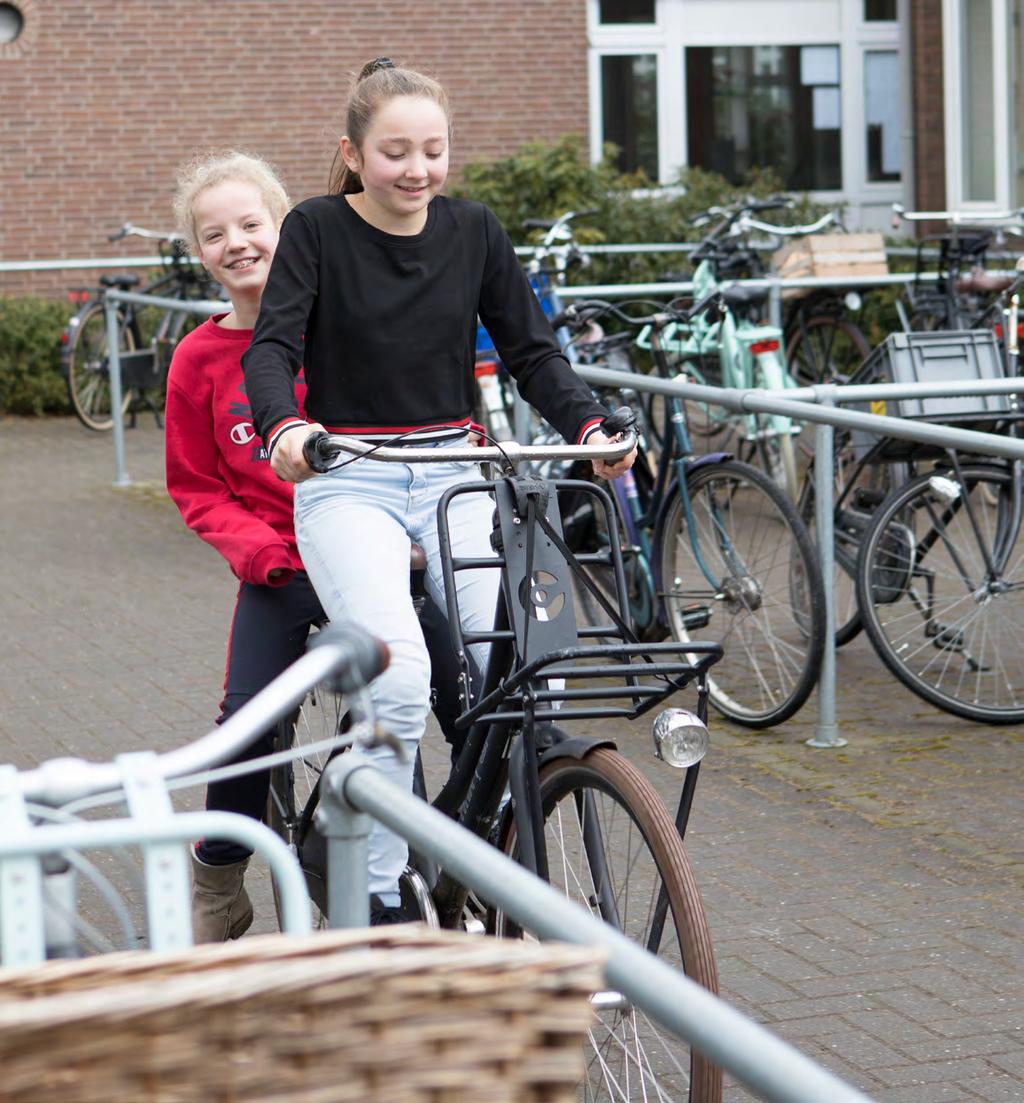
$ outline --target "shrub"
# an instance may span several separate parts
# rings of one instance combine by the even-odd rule
[[[0,413],[25,415],[64,414],[71,412],[60,367],[60,337],[71,311],[70,305],[62,302],[30,297],[18,298],[0,296]]]
[[[690,224],[695,216],[713,205],[723,205],[750,195],[767,196],[779,190],[779,181],[769,173],[756,173],[740,188],[715,174],[694,167],[683,169],[673,187],[655,190],[643,174],[622,174],[613,165],[614,148],[609,146],[604,160],[598,166],[589,164],[582,139],[571,135],[553,144],[527,143],[509,157],[496,161],[466,165],[453,194],[482,201],[493,209],[516,244],[529,244],[540,240],[541,232],[522,227],[526,218],[552,219],[570,210],[595,209],[596,215],[573,225],[580,244],[688,242],[698,239],[701,233]],[[667,278],[689,267],[685,253],[593,255],[591,268],[569,274],[570,283],[646,282]],[[825,210],[803,200],[794,210],[772,212],[771,219],[781,222],[805,222]]]

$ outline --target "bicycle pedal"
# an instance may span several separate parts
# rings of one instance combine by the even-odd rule
[[[681,618],[683,625],[687,631],[698,630],[708,627],[712,619],[710,607],[706,605],[694,605],[683,610]]]

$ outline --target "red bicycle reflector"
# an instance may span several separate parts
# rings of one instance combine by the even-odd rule
[[[770,352],[777,351],[781,348],[779,340],[771,339],[752,343],[750,347],[751,352],[755,355]]]
[[[476,362],[474,366],[474,373],[477,378],[484,376],[493,375],[497,374],[498,368],[497,362],[493,360],[482,360]]]

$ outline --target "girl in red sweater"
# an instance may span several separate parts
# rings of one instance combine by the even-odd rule
[[[173,205],[179,228],[192,244],[205,268],[223,287],[233,309],[212,317],[182,339],[175,351],[167,383],[166,426],[166,473],[168,490],[190,529],[224,556],[240,583],[229,639],[224,697],[218,722],[223,722],[302,654],[311,627],[325,617],[302,566],[293,528],[293,486],[272,471],[263,443],[254,430],[241,367],[241,356],[248,348],[281,225],[290,202],[274,170],[260,158],[232,151],[197,157],[180,174]],[[195,941],[216,941],[239,937],[252,923],[253,909],[243,883],[250,852],[226,840],[202,839],[193,853],[192,919]],[[447,637],[447,626],[435,606],[424,610],[423,626],[437,677],[440,717],[448,735],[447,714],[457,715],[455,661]],[[268,796],[268,773],[259,772],[209,785],[206,807],[263,818]],[[267,733],[243,758],[269,753],[271,733]],[[305,384],[300,376],[295,385],[295,402],[304,410]]]

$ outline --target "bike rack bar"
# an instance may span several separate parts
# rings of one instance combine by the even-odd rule
[[[606,975],[609,983],[666,1028],[687,1041],[771,1103],[869,1103],[867,1097],[631,941],[429,805],[388,781],[367,757],[355,752],[336,757],[327,768],[321,790],[324,801],[364,812],[407,839],[415,849],[441,864],[448,872],[487,901],[502,908],[522,927],[548,939],[604,948],[608,953]]]
[[[132,303],[189,313],[211,315],[223,309],[227,303],[202,300],[177,300],[108,288],[104,296],[111,401],[112,427],[115,456],[115,487],[129,487],[132,482],[126,470],[123,413],[123,393],[119,344],[117,303]]]
[[[753,411],[775,413],[816,424],[816,454],[832,455],[834,428],[859,429],[875,435],[888,436],[1013,460],[1024,460],[1024,441],[999,435],[836,408],[843,403],[918,397],[947,397],[1024,393],[1024,377],[939,383],[901,383],[854,385],[823,384],[780,391],[719,388],[578,364],[574,368],[587,383],[663,394],[704,402],[740,412]],[[810,746],[834,748],[845,745],[836,718],[835,612],[834,589],[830,584],[834,569],[833,492],[831,464],[816,464],[815,498],[817,545],[824,586],[826,617],[826,638],[818,690],[818,715],[814,737],[807,741]]]
[[[137,844],[152,846],[174,843],[186,845],[202,836],[216,836],[237,842],[265,858],[278,886],[282,909],[282,927],[289,934],[308,934],[311,930],[311,912],[304,878],[289,848],[266,826],[243,815],[224,812],[181,813],[149,824],[127,819],[37,825],[0,841],[0,871],[11,869],[19,870],[26,862],[38,871],[40,858],[44,855],[69,850],[120,848]],[[2,948],[4,965],[28,965],[41,963],[45,957],[43,945],[9,944],[6,939]],[[191,931],[177,931],[172,936],[166,928],[162,934],[166,944],[187,945],[191,944]],[[41,896],[33,894],[35,906],[27,915],[43,914]],[[22,879],[19,884],[26,893],[30,887]],[[23,912],[19,925],[25,926],[28,918]],[[9,914],[6,899],[3,915]]]

